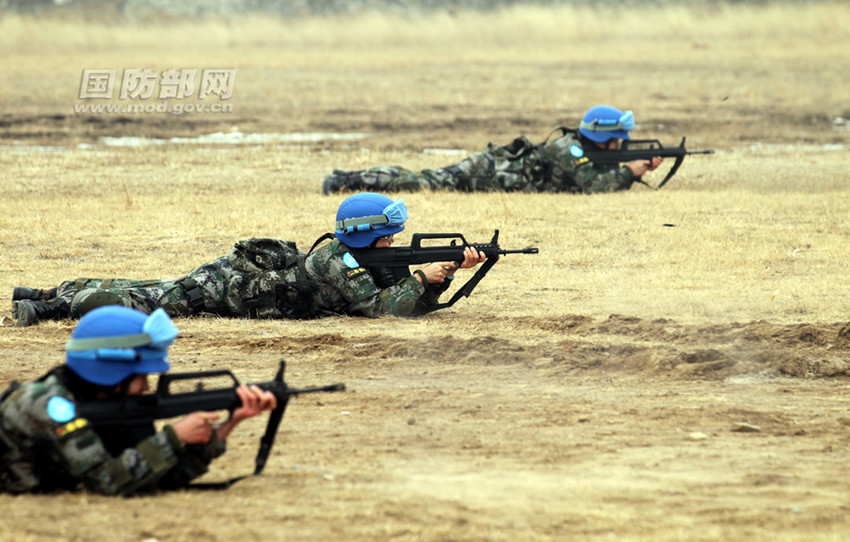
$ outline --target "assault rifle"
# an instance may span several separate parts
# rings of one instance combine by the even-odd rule
[[[657,140],[646,139],[640,140],[624,140],[620,150],[609,150],[585,148],[583,153],[593,164],[608,165],[615,165],[636,160],[643,160],[648,161],[655,157],[670,158],[675,157],[675,162],[657,188],[663,187],[675,174],[681,165],[686,155],[697,154],[713,154],[715,150],[708,150],[690,151],[685,148],[685,137],[683,137],[679,146],[673,147],[665,147]]]
[[[411,275],[409,265],[437,262],[462,262],[464,258],[464,248],[469,247],[474,248],[485,255],[487,259],[467,282],[453,295],[449,301],[428,307],[424,312],[430,312],[451,306],[462,297],[468,297],[477,285],[498,260],[501,255],[512,254],[536,254],[540,251],[536,247],[511,250],[502,249],[498,244],[499,230],[496,228],[494,235],[489,243],[468,243],[461,233],[418,233],[413,235],[410,246],[357,249],[352,251],[357,261],[364,267],[382,267],[391,270],[395,282]],[[436,240],[450,241],[447,245],[433,246],[422,246],[422,240]]]
[[[152,424],[155,420],[172,418],[199,411],[212,411],[227,410],[231,412],[242,404],[236,390],[239,383],[230,370],[213,370],[207,371],[176,373],[165,373],[160,375],[155,393],[115,399],[82,402],[78,406],[79,417],[86,419],[97,428],[118,429],[130,426]],[[258,475],[262,472],[290,397],[307,393],[341,391],[345,389],[345,385],[341,383],[309,388],[290,388],[284,381],[285,362],[281,360],[279,370],[272,381],[253,384],[266,391],[272,392],[277,400],[277,408],[272,411],[256,457],[254,475]],[[172,392],[171,384],[179,381],[195,381],[195,391],[183,392]],[[233,382],[230,386],[206,389],[204,382],[221,376]],[[217,488],[226,487],[243,478],[242,476],[225,483],[206,486]]]

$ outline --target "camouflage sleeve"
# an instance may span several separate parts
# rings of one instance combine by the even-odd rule
[[[347,313],[375,317],[387,315],[404,316],[410,315],[414,311],[417,302],[426,289],[414,276],[410,276],[382,289],[378,287],[372,274],[352,260],[353,263],[346,263],[347,256],[336,255],[326,260],[325,265],[324,279],[348,302]]]
[[[23,387],[4,402],[4,416],[7,426],[11,425],[19,439],[29,442],[28,446],[38,450],[38,456],[46,458],[47,464],[32,464],[32,472],[20,472],[23,478],[31,478],[30,487],[40,486],[40,479],[55,473],[64,478],[70,478],[92,490],[105,495],[127,494],[156,487],[157,481],[178,463],[184,448],[170,426],[141,441],[133,448],[126,449],[117,457],[112,457],[106,449],[103,442],[87,420],[76,416],[76,405],[72,396],[62,386],[39,382]],[[46,472],[37,472],[38,468]]]
[[[578,167],[575,174],[576,181],[582,192],[589,193],[610,192],[629,189],[634,182],[635,178],[630,168],[623,166],[610,169],[603,169],[595,167],[592,163],[588,162]]]
[[[111,458],[105,450],[101,452],[91,445],[91,457],[87,463],[85,460],[76,462],[78,466],[76,474],[84,484],[91,489],[107,495],[122,494],[126,495],[153,489],[174,489],[186,486],[193,479],[207,472],[209,463],[224,452],[224,444],[216,438],[205,445],[183,446],[171,426],[165,426],[163,430],[140,442],[133,448],[126,449],[116,458]],[[97,434],[92,437],[98,440]]]
[[[569,191],[587,193],[609,192],[629,189],[635,180],[632,172],[627,166],[611,168],[596,166],[584,155],[584,151],[577,138],[566,136],[550,142],[543,146],[541,150],[541,156],[543,160],[551,165],[551,175],[542,181],[544,186],[539,187],[539,191]]]
[[[444,283],[440,284],[438,283],[428,284],[423,295],[419,299],[413,312],[412,315],[420,314],[427,311],[427,310],[440,302],[440,298],[450,287],[454,277],[447,277]]]
[[[413,313],[421,296],[425,293],[425,288],[414,276],[406,277],[395,284],[383,289],[377,287],[371,275],[364,268],[362,273],[358,273],[353,276],[337,275],[339,279],[338,284],[341,293],[350,303],[347,312],[372,317],[376,317],[388,315],[401,316],[407,316]]]
[[[349,250],[336,239],[332,243],[313,252],[307,259],[305,265],[308,277],[314,285],[314,299],[323,309],[337,313],[375,317],[387,315],[406,316],[413,313],[419,300],[425,291],[425,287],[413,275],[394,282],[378,270],[371,272],[360,264]]]
[[[423,293],[416,302],[414,309],[410,314],[413,315],[418,315],[429,311],[429,309],[440,302],[440,298],[450,287],[454,277],[447,277],[443,284],[435,283],[425,285]],[[397,282],[390,268],[367,268],[377,286],[382,289],[396,285]]]
[[[157,483],[157,487],[161,489],[175,489],[186,487],[194,479],[206,473],[211,462],[226,451],[226,442],[219,439],[216,433],[213,433],[213,437],[207,444],[199,445],[185,445],[183,453],[179,454],[179,462],[163,476]]]

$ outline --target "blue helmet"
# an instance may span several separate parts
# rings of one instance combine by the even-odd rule
[[[345,199],[340,205],[336,216],[335,229],[335,237],[346,246],[354,248],[362,248],[371,245],[373,241],[381,237],[397,233],[404,230],[404,224],[407,219],[407,209],[402,199],[393,200],[382,194],[365,192],[352,195]]]
[[[579,132],[585,137],[595,142],[604,143],[612,139],[621,139],[626,140],[630,139],[629,132],[635,125],[632,111],[624,112],[614,107],[605,105],[597,105],[588,110],[580,124]]]
[[[179,332],[163,308],[157,309],[149,316],[139,311],[121,306],[103,306],[86,313],[78,323],[65,347],[67,366],[83,379],[91,383],[102,386],[114,386],[131,375],[165,372],[171,367],[166,360],[169,348]]]

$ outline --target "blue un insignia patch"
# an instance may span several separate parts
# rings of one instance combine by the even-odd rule
[[[350,268],[357,268],[361,266],[357,261],[352,254],[347,252],[343,257],[343,262]]]
[[[47,403],[47,412],[49,417],[54,421],[58,423],[64,423],[73,419],[76,415],[74,403],[60,396],[54,396],[49,399]]]

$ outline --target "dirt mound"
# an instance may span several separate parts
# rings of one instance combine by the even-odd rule
[[[183,340],[202,342],[205,348],[236,347],[249,352],[278,352],[285,357],[295,359],[322,358],[341,365],[367,363],[376,367],[395,364],[433,362],[466,366],[524,366],[561,375],[631,374],[673,379],[723,379],[741,375],[788,376],[806,378],[850,376],[850,325],[840,323],[783,325],[760,321],[702,326],[681,324],[667,319],[651,320],[615,315],[601,321],[577,314],[554,318],[529,318],[495,319],[488,328],[494,332],[484,336],[464,336],[463,332],[437,334],[423,338],[384,333],[350,336],[340,333],[319,332],[302,336],[275,336],[265,337],[186,335]],[[497,325],[522,332],[509,335],[499,334]]]

